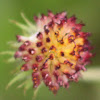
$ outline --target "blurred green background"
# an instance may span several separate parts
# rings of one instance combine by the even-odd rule
[[[89,66],[86,67],[94,67],[98,66],[99,68],[100,62],[99,60],[100,56],[100,0],[0,0],[0,51],[10,50],[9,45],[7,45],[7,42],[11,40],[15,40],[15,35],[17,34],[21,34],[21,30],[9,22],[9,19],[15,19],[15,20],[23,22],[23,21],[20,15],[20,12],[24,12],[24,13],[33,23],[33,15],[38,15],[39,13],[43,13],[47,14],[47,10],[49,9],[53,11],[54,13],[62,11],[67,11],[68,15],[69,16],[76,15],[80,22],[82,20],[86,25],[83,30],[86,31],[90,32],[92,33],[92,37],[90,39],[95,48],[94,49],[94,53],[95,51],[96,55],[93,59],[93,63]],[[61,88],[57,95],[55,97],[45,86],[41,88],[39,92],[36,100],[100,100],[100,83],[93,83],[87,82],[89,83],[83,82],[85,83],[80,82],[78,83],[73,83],[71,84],[69,89],[68,90]],[[16,89],[17,84],[14,85],[7,90],[5,90],[5,88],[7,84],[13,77],[12,73],[10,72],[14,69],[15,65],[14,63],[10,64],[6,63],[8,56],[0,56],[0,100],[31,100],[33,92],[33,88],[28,91],[27,92],[25,96],[24,97],[23,89]]]

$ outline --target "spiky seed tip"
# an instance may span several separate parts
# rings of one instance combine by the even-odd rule
[[[25,61],[25,63],[21,68],[22,71],[28,71],[29,69],[33,69],[32,78],[34,85],[35,88],[39,86],[41,83],[42,80],[48,88],[54,93],[56,93],[61,85],[62,86],[66,88],[70,87],[69,86],[69,82],[72,81],[78,81],[79,78],[81,73],[80,72],[81,70],[85,71],[86,70],[85,65],[86,65],[90,62],[90,58],[94,55],[90,52],[91,48],[90,44],[88,40],[88,36],[90,36],[90,33],[81,31],[83,24],[81,23],[77,24],[76,21],[76,17],[74,16],[67,18],[66,12],[58,13],[54,15],[51,11],[48,11],[48,16],[43,15],[40,17],[34,17],[35,20],[37,25],[37,31],[34,36],[33,34],[28,37],[22,36],[17,35],[17,38],[18,42],[22,42],[22,44],[18,49],[18,51],[14,54],[15,58],[20,58]]]

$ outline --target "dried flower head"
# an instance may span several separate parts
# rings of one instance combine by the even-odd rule
[[[60,86],[67,88],[69,87],[69,82],[73,81],[77,82],[80,76],[80,72],[81,70],[85,71],[86,70],[85,65],[87,65],[90,61],[91,56],[92,58],[92,53],[90,52],[91,48],[90,44],[88,40],[88,36],[90,36],[90,33],[86,32],[82,32],[81,30],[84,25],[83,23],[76,24],[76,18],[77,17],[73,16],[69,18],[66,16],[66,12],[64,12],[58,13],[54,15],[51,11],[48,11],[48,15],[46,16],[42,14],[40,17],[36,17],[35,15],[34,19],[36,23],[35,30],[35,32],[31,31],[32,28],[34,30],[30,23],[27,23],[30,25],[31,29],[29,28],[23,27],[24,30],[28,30],[28,32],[32,33],[27,36],[23,36],[17,35],[17,39],[20,44],[20,45],[14,56],[16,57],[14,58],[19,58],[23,60],[25,62],[22,66],[20,71],[24,71],[33,70],[32,75],[32,80],[35,88],[36,88],[41,84],[42,80],[48,88],[55,94],[58,90]],[[22,27],[21,24],[20,27]]]

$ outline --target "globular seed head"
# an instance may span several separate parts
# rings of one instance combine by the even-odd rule
[[[74,56],[75,55],[75,51],[74,50],[69,54],[72,55]]]
[[[19,51],[24,51],[26,48],[27,47],[23,44],[19,47]]]
[[[50,54],[49,59],[52,60],[53,60],[54,56],[53,54]]]
[[[49,29],[46,29],[44,26],[44,30],[46,34],[47,36],[49,32]]]
[[[37,35],[37,37],[39,40],[43,39],[43,35],[40,31]]]
[[[59,32],[57,32],[59,31],[55,32],[55,36],[58,37],[59,36]]]
[[[55,66],[55,70],[59,70],[60,69],[60,65],[59,64]]]
[[[47,50],[44,46],[41,50],[42,54],[43,53],[47,52]]]
[[[50,45],[50,50],[52,50],[56,49],[56,48],[53,44],[51,47]]]
[[[23,55],[22,54],[20,51],[16,51],[16,53],[14,55],[15,58],[19,58]]]
[[[21,36],[17,35],[17,39],[21,44],[18,49],[18,51],[14,54],[15,58],[21,58],[25,63],[21,68],[22,71],[28,71],[29,69],[33,69],[32,78],[34,85],[35,88],[39,86],[42,80],[48,88],[55,94],[58,90],[60,86],[67,88],[69,87],[69,83],[73,81],[78,81],[78,80],[81,75],[81,70],[85,71],[86,70],[85,65],[86,65],[90,62],[90,58],[94,55],[90,52],[92,48],[89,41],[88,40],[89,35],[90,37],[90,33],[88,32],[82,32],[82,30],[81,30],[84,25],[81,23],[76,23],[76,18],[77,17],[73,16],[69,18],[67,17],[66,12],[62,12],[60,13],[54,14],[50,11],[48,11],[48,16],[43,15],[43,13],[40,17],[36,17],[35,15],[34,20],[35,20],[37,25],[37,29],[36,33],[32,34],[31,33],[29,37]]]
[[[75,39],[73,35],[70,35],[68,38],[68,40],[71,44],[72,41],[73,43]]]
[[[39,68],[38,64],[33,64],[32,66],[33,72],[37,72],[38,70],[38,66]]]
[[[31,57],[28,55],[23,55],[22,60],[25,60],[23,61],[27,62],[31,60]]]
[[[36,55],[36,60],[37,62],[41,62],[43,59],[43,57],[39,55],[37,57]]]
[[[24,64],[23,66],[22,64],[21,71],[28,71],[29,70],[29,66],[27,64]]]
[[[19,48],[19,51],[25,51],[27,48],[31,43],[29,41],[25,41]]]
[[[46,39],[46,42],[50,42],[50,38],[48,36]]]
[[[21,42],[21,36],[19,35],[16,36],[18,42]]]
[[[60,52],[61,56],[64,56],[64,52],[60,51],[62,52]]]
[[[32,48],[29,48],[28,50],[29,54],[34,55],[36,51]]]
[[[30,41],[25,41],[24,44],[25,46],[29,46],[31,44]]]
[[[44,63],[41,68],[40,70],[42,71],[43,70],[48,68],[48,64],[46,63]]]
[[[36,45],[37,47],[41,47],[43,43],[41,42],[37,42]]]
[[[34,73],[33,71],[32,76],[33,80],[32,78],[34,85],[33,87],[36,88],[40,85],[40,77],[39,73]]]

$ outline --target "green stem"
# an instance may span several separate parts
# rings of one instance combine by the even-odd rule
[[[36,100],[37,95],[40,88],[43,86],[43,82],[35,89],[34,93],[33,98],[32,100]]]
[[[90,82],[100,82],[100,68],[92,68],[88,69],[86,72],[82,72],[82,77],[81,81]]]

